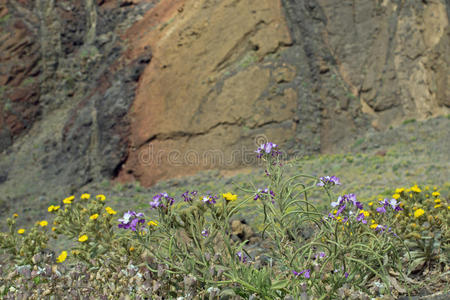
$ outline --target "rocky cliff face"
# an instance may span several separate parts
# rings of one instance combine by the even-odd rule
[[[127,0],[70,0],[57,1],[0,0],[0,169],[0,190],[7,195],[32,195],[59,187],[75,189],[90,181],[116,177],[120,180],[138,180],[146,186],[159,180],[211,168],[235,168],[250,162],[255,145],[268,139],[281,144],[292,153],[346,151],[357,137],[371,130],[383,130],[410,118],[422,119],[450,112],[449,19],[450,4],[443,0],[416,1],[234,0]]]

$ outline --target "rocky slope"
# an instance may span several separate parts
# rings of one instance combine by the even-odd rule
[[[372,130],[383,131],[408,119],[423,119],[450,112],[449,21],[450,4],[444,0],[415,1],[235,0],[70,0],[56,1],[0,0],[0,191],[4,197],[20,198],[74,190],[89,182],[115,178],[121,181],[137,180],[147,187],[159,180],[193,173],[205,169],[223,168],[233,169],[252,162],[251,154],[257,144],[269,140],[282,144],[291,153],[348,151],[357,138]]]

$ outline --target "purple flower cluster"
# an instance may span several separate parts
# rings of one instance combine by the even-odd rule
[[[174,201],[174,198],[170,197],[167,193],[161,193],[154,196],[152,201],[150,202],[149,203],[152,209],[155,209],[159,207],[167,207],[173,205]]]
[[[273,156],[277,156],[282,153],[277,149],[279,145],[269,142],[259,146],[257,150],[255,152],[258,154],[257,157],[260,158],[265,154],[270,154]]]
[[[258,189],[256,194],[255,195],[253,199],[256,201],[256,200],[260,199],[262,200],[266,198],[266,197],[270,197],[272,204],[275,204],[275,200],[274,202],[275,197],[275,193],[267,188],[263,189]]]
[[[324,177],[320,177],[320,182],[316,184],[318,185],[316,186],[324,186],[341,185],[340,180],[338,177],[334,176],[326,176]]]
[[[315,255],[314,259],[318,259],[319,258],[320,259],[325,257],[326,256],[325,252],[319,252],[319,253]]]
[[[303,271],[298,272],[294,270],[292,270],[292,272],[295,276],[299,276],[303,274],[303,276],[307,279],[309,279],[311,277],[310,272],[311,272],[310,269],[304,269],[306,270],[301,270]]]
[[[236,254],[238,258],[239,261],[243,263],[247,262],[247,258],[246,256],[242,251],[238,251]]]
[[[395,211],[399,211],[403,210],[400,206],[400,202],[396,202],[398,201],[394,199],[388,200],[389,199],[384,199],[384,201],[380,201],[379,204],[383,205],[375,210],[379,213],[384,213],[386,212],[386,208],[391,208]]]
[[[217,199],[218,199],[218,196],[216,195],[209,194],[205,196],[202,199],[202,201],[206,204],[215,204]]]
[[[391,233],[395,236],[397,237],[397,234],[394,233],[391,227],[388,228],[387,225],[378,225],[375,229],[375,231],[380,231],[378,232],[382,233],[386,231],[389,233]]]
[[[194,201],[194,197],[199,193],[197,191],[193,191],[189,193],[189,191],[187,191],[181,195],[184,199],[185,202],[192,202]]]
[[[137,213],[134,211],[129,211],[124,214],[123,218],[119,219],[118,221],[122,223],[117,226],[120,228],[127,229],[131,229],[132,231],[136,231],[136,227],[140,224],[144,224],[145,222],[144,214],[142,213]]]
[[[357,210],[361,210],[363,209],[363,205],[361,202],[357,201],[356,196],[355,194],[345,194],[347,195],[339,196],[336,202],[332,202],[331,205],[333,208],[338,207],[336,210],[335,214],[331,213],[330,212],[328,216],[331,218],[336,219],[345,211],[348,206],[348,215],[342,218],[342,222],[347,222],[350,216],[355,214],[352,210],[352,208],[356,208]],[[364,223],[368,223],[366,222],[368,221],[364,220],[365,215],[361,212],[356,218],[356,220],[361,222]]]

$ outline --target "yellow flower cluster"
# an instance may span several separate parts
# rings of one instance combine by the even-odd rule
[[[72,195],[72,196],[65,198],[63,201],[64,204],[72,204],[72,202],[75,198],[76,197]]]
[[[96,200],[97,199],[100,201],[105,201],[106,199],[105,195],[101,194],[100,194],[96,196]]]
[[[414,213],[414,217],[417,218],[418,218],[423,215],[424,215],[425,211],[423,209],[419,208],[420,209],[416,209]]]
[[[56,261],[57,263],[61,263],[65,261],[67,257],[68,254],[67,251],[62,251],[60,255],[57,257]]]
[[[414,186],[410,188],[411,190],[412,191],[416,193],[421,193],[422,190],[417,186],[417,184],[414,185]]]
[[[369,211],[361,210],[360,209],[359,214],[364,214],[364,217],[366,217],[370,216],[370,212]]]
[[[224,194],[222,194],[222,195],[225,200],[229,201],[233,201],[237,200],[237,195],[235,195],[229,192],[228,192]]]
[[[106,210],[108,214],[113,215],[115,215],[117,212],[112,209],[112,208],[108,206],[108,207],[105,208],[105,210]]]
[[[158,226],[159,225],[157,221],[156,220],[154,221],[149,221],[147,224],[147,225],[152,226]]]
[[[80,242],[84,242],[88,240],[88,236],[86,235],[81,235],[78,240]]]
[[[58,211],[60,207],[61,206],[56,206],[52,205],[48,207],[48,212]]]

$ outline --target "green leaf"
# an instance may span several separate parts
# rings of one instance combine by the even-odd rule
[[[225,289],[220,292],[220,296],[222,297],[223,296],[236,296],[236,294],[234,290],[230,288],[226,288],[228,289]]]
[[[272,281],[271,289],[273,290],[277,290],[286,288],[289,283],[289,280],[285,279],[286,280],[278,280]]]

